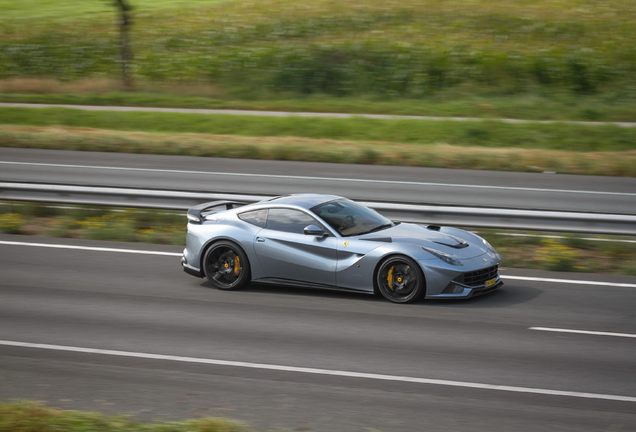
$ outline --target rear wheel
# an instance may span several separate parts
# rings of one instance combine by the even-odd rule
[[[410,258],[403,256],[397,256],[388,258],[381,263],[376,275],[376,281],[377,287],[381,294],[387,299],[396,303],[407,303],[415,301],[425,290],[425,283],[423,274],[418,264]]]
[[[250,282],[250,266],[247,257],[241,248],[237,245],[231,242],[225,241],[221,241],[212,245],[207,251],[204,257],[203,264],[204,273],[207,278],[217,289],[228,290],[240,289]]]

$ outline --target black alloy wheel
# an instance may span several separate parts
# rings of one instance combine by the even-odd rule
[[[225,241],[221,241],[212,245],[207,251],[204,257],[203,264],[204,272],[207,278],[216,288],[224,290],[230,290],[239,289],[245,286],[250,280],[250,267],[248,259],[242,249],[232,242]]]
[[[387,299],[396,303],[406,303],[413,302],[422,295],[425,290],[425,283],[422,271],[417,263],[408,257],[402,256],[397,256],[389,258],[382,262],[376,274],[376,285],[382,295]]]

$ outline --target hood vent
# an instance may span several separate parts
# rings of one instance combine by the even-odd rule
[[[452,236],[448,236],[457,242],[456,244],[449,244],[444,242],[438,241],[434,241],[434,244],[435,243],[446,246],[456,249],[462,249],[467,247],[470,245],[466,242],[456,237]]]
[[[436,225],[429,225],[428,224],[427,229],[434,231],[440,231],[441,227]]]

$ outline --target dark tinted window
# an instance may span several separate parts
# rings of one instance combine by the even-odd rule
[[[391,221],[374,210],[352,201],[345,199],[340,199],[321,204],[311,209],[311,210],[334,229],[338,231],[342,236],[348,236],[359,235],[384,229],[395,225]]]
[[[305,226],[312,225],[321,226],[314,218],[300,211],[291,209],[274,208],[269,210],[269,214],[267,218],[267,229],[303,234]]]
[[[267,220],[267,215],[268,209],[261,210],[256,210],[242,213],[237,216],[242,220],[260,227],[265,227]]]

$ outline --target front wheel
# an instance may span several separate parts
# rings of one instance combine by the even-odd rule
[[[241,248],[232,242],[225,241],[221,241],[212,245],[207,251],[204,257],[203,264],[204,273],[207,278],[216,288],[224,290],[233,290],[243,288],[250,280],[250,266],[247,257]]]
[[[376,274],[376,285],[381,294],[387,299],[396,303],[407,303],[415,301],[425,290],[425,282],[423,274],[418,264],[410,258],[403,256],[396,256],[389,258],[382,262]]]

